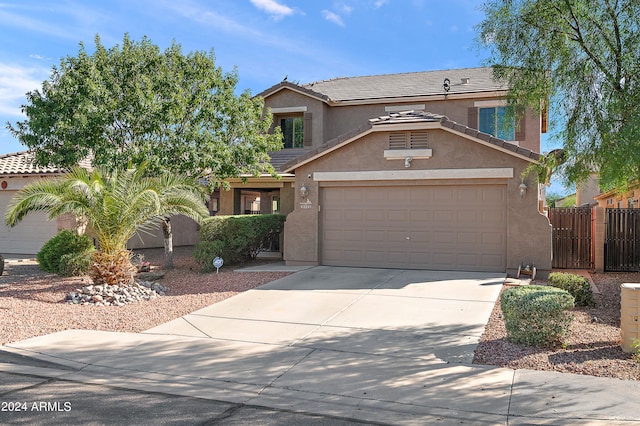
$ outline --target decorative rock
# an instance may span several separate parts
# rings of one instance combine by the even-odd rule
[[[90,304],[97,306],[121,306],[131,303],[137,303],[164,295],[170,290],[156,282],[148,281],[141,281],[128,284],[110,285],[89,285],[73,292],[69,292],[65,298],[65,303],[85,305]]]

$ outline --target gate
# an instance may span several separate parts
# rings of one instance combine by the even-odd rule
[[[605,246],[605,271],[640,271],[640,209],[607,209],[606,212],[607,219],[606,223]]]
[[[594,267],[592,259],[592,208],[549,208],[549,218],[552,225],[552,245],[553,253],[552,268],[563,269],[591,269]]]

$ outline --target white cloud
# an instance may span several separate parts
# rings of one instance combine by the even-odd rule
[[[250,0],[253,5],[257,8],[264,11],[276,19],[279,19],[283,17],[292,15],[295,11],[291,8],[274,0]]]
[[[42,83],[50,74],[50,69],[42,67],[38,68],[29,68],[14,64],[0,63],[0,114],[18,117],[22,115],[20,106],[26,102],[25,94],[41,87]]]
[[[374,8],[379,8],[387,4],[388,2],[388,0],[376,0],[374,3]]]
[[[345,25],[341,17],[335,13],[327,10],[322,10],[322,14],[325,19],[338,25],[344,27]]]
[[[347,15],[351,14],[351,13],[354,9],[353,7],[348,5],[344,3],[337,3],[335,7],[336,10],[341,13]]]

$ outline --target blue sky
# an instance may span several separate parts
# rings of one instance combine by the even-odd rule
[[[174,40],[182,46],[185,52],[196,50],[214,51],[218,65],[228,72],[236,68],[239,75],[239,89],[249,89],[254,95],[287,77],[289,81],[304,83],[342,76],[368,75],[483,66],[487,53],[474,48],[475,27],[483,18],[479,0],[158,0],[113,0],[91,1],[69,0],[0,0],[0,143],[0,154],[25,150],[23,146],[8,133],[3,123],[21,120],[20,106],[26,102],[24,94],[39,87],[62,57],[77,54],[80,41],[92,52],[94,36],[98,33],[105,47],[120,43],[125,32],[136,41],[145,36],[164,49]],[[542,151],[553,149],[544,137]],[[564,192],[555,185],[550,190]]]

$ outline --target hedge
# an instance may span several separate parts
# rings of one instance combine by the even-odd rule
[[[204,271],[214,271],[213,261],[214,257],[221,257],[226,264],[241,263],[254,258],[266,247],[273,238],[278,238],[284,227],[285,216],[277,214],[261,215],[215,216],[205,219],[200,230],[200,242],[195,246],[194,257]]]
[[[562,273],[554,272],[549,275],[548,280],[548,285],[562,289],[567,291],[573,295],[575,300],[576,305],[583,306],[594,306],[594,301],[591,286],[589,282],[585,277],[578,275],[566,273]]]

